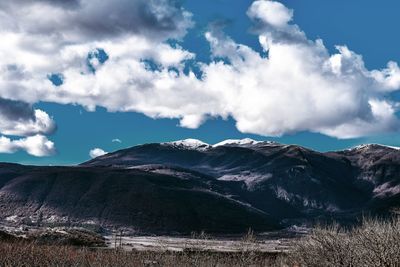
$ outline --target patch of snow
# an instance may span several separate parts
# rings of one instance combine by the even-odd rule
[[[400,185],[392,186],[391,187],[391,183],[387,182],[375,188],[373,191],[375,197],[388,197],[400,194]]]
[[[386,147],[397,150],[400,150],[400,147],[392,146],[384,146]]]
[[[293,197],[294,196],[286,191],[286,190],[279,186],[278,185],[275,189],[275,193],[278,198],[287,202],[289,202]]]
[[[362,144],[348,149],[346,149],[347,151],[362,150],[369,149],[373,147],[374,146],[376,146],[384,148],[388,148],[396,150],[400,150],[400,147],[392,146],[383,145],[379,144]]]
[[[348,150],[359,150],[368,149],[372,146],[369,144],[360,144],[362,145],[358,145],[354,147],[347,149]]]
[[[195,176],[187,172],[177,170],[166,168],[160,168],[154,167],[152,168],[150,167],[146,169],[142,168],[142,170],[143,170],[154,173],[160,174],[173,176],[184,180],[188,180],[192,178],[195,178]]]
[[[66,230],[56,229],[55,232],[58,233],[66,235],[68,235],[68,232],[64,231]]]
[[[183,140],[180,140],[171,142],[161,143],[163,145],[173,146],[178,148],[187,149],[200,150],[204,150],[211,147],[210,145],[206,143],[196,139],[187,139]]]
[[[97,223],[93,220],[86,220],[88,221],[84,221],[83,224],[90,225],[97,225]]]
[[[228,145],[253,145],[265,142],[263,141],[258,141],[248,138],[244,138],[246,139],[228,139],[213,145],[213,147],[216,147]]]
[[[271,178],[272,178],[272,174],[269,173],[265,174],[242,172],[243,173],[236,174],[232,174],[224,175],[218,178],[218,180],[223,181],[243,181],[246,185],[248,189],[252,189],[258,184]]]
[[[55,223],[66,222],[67,220],[67,218],[66,217],[62,217],[55,215],[51,215],[51,216],[45,219],[44,221],[48,223]]]
[[[12,215],[14,216],[10,216],[6,218],[5,217],[5,221],[10,222],[14,222],[14,223],[18,222],[18,216],[16,215]]]
[[[279,186],[274,187],[276,188],[271,188],[274,190],[277,197],[278,198],[285,201],[286,202],[299,201],[304,207],[316,209],[323,209],[327,211],[334,212],[340,211],[340,208],[335,205],[331,203],[320,203],[316,200],[303,197],[297,194],[290,193],[286,190]]]
[[[146,171],[148,171],[154,168],[152,164],[146,164],[142,165],[136,165],[130,166],[132,165],[126,166],[121,166],[125,169],[136,169]]]

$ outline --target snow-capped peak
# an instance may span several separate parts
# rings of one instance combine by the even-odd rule
[[[227,145],[254,145],[256,144],[263,143],[263,141],[258,141],[248,138],[244,138],[246,139],[231,139],[225,140],[216,144],[213,145],[213,147],[215,147]]]
[[[396,150],[400,150],[400,147],[390,146],[383,145],[379,144],[363,144],[356,146],[349,149],[346,149],[351,151],[358,150],[362,150],[369,149],[375,147],[388,148]]]
[[[166,145],[173,146],[186,149],[206,149],[212,146],[206,143],[196,139],[184,139],[186,140],[181,140],[170,142],[162,143],[162,145]]]

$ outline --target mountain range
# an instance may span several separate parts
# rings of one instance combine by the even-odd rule
[[[152,233],[186,233],[203,230],[215,233],[232,233],[243,232],[250,227],[257,231],[268,231],[296,225],[311,224],[320,221],[336,221],[353,224],[362,214],[369,214],[385,216],[400,207],[400,148],[372,144],[358,146],[347,150],[322,153],[299,146],[247,139],[239,140],[227,140],[212,146],[193,138],[174,142],[145,144],[107,154],[76,166],[62,167],[27,166],[6,163],[0,164],[0,221],[17,223],[93,223],[107,228],[124,227]]]

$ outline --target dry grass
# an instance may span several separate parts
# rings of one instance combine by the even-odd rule
[[[57,246],[41,245],[34,242],[6,241],[0,242],[0,266],[97,266],[101,267],[112,266],[172,266],[176,267],[183,266],[227,266],[231,267],[240,266],[365,266],[400,266],[400,216],[384,221],[373,219],[365,219],[361,225],[350,229],[346,229],[336,225],[315,228],[311,234],[297,241],[292,251],[288,255],[282,254],[264,253],[257,250],[258,243],[255,235],[251,230],[245,235],[240,243],[240,252],[208,252],[206,247],[196,250],[188,248],[181,252],[161,251],[135,251],[129,252],[121,250],[80,248],[68,246]],[[193,236],[201,242],[209,238],[205,233]]]
[[[219,266],[279,266],[279,257],[273,254],[252,252],[234,253],[213,252],[201,251],[167,252],[138,252],[140,251],[127,252],[122,250],[94,249],[59,246],[49,246],[23,242],[15,242],[11,243],[0,243],[0,266],[34,266],[100,266],[98,267],[118,266]]]
[[[396,217],[389,220],[368,219],[364,219],[361,226],[346,230],[337,225],[326,227],[316,227],[311,234],[297,243],[296,248],[289,256],[290,265],[305,266],[389,266],[400,266],[400,217]]]

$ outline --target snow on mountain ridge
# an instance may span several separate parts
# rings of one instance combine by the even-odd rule
[[[383,145],[379,144],[363,144],[347,149],[347,151],[356,150],[360,150],[372,148],[374,146],[382,147],[384,148],[388,148],[396,150],[400,150],[400,147],[390,146]]]
[[[213,147],[215,147],[227,145],[253,145],[265,142],[263,141],[258,141],[248,138],[244,138],[246,139],[228,139],[213,145]]]
[[[211,148],[214,148],[227,145],[233,146],[237,146],[256,145],[261,143],[270,144],[274,143],[275,142],[265,141],[257,141],[249,138],[239,139],[228,139],[220,142],[213,145],[211,145],[200,140],[196,139],[188,138],[190,139],[187,139],[161,143],[161,145],[165,145],[172,146],[180,148],[189,149],[199,150],[203,150]]]
[[[206,149],[212,146],[202,141],[197,139],[193,139],[189,138],[189,139],[180,140],[171,142],[160,143],[163,145],[175,146],[176,147],[188,149]]]

